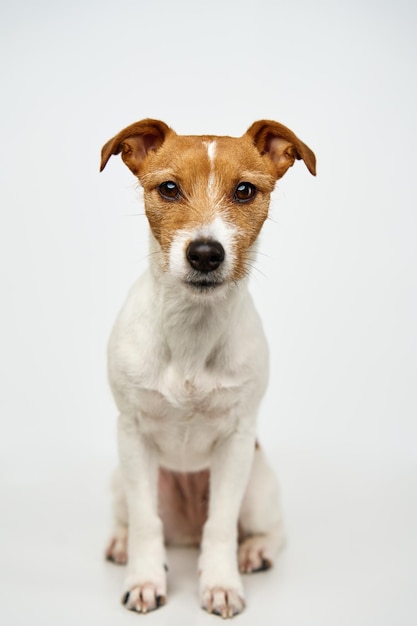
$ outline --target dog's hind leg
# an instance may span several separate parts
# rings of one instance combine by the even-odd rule
[[[240,540],[238,552],[239,569],[243,573],[250,573],[264,570],[270,568],[284,544],[284,536],[280,503],[278,483],[275,474],[269,465],[261,448],[257,445],[255,452],[251,473],[239,516],[239,532]]]
[[[127,563],[128,520],[127,503],[120,470],[119,469],[114,472],[112,478],[113,504],[114,528],[106,549],[105,554],[106,559],[115,563],[123,565]]]

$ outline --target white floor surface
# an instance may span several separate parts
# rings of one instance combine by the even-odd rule
[[[289,542],[275,568],[268,572],[244,577],[248,608],[232,622],[239,626],[254,624],[289,626],[412,626],[417,623],[416,583],[417,579],[417,471],[405,463],[330,456],[299,450],[273,450],[268,452],[280,474]],[[4,626],[32,625],[53,626],[112,626],[148,624],[215,624],[220,618],[206,614],[199,608],[197,599],[196,550],[169,549],[169,598],[166,606],[147,616],[127,612],[120,603],[125,568],[105,562],[102,555],[109,528],[110,506],[107,475],[111,469],[103,461],[80,467],[66,467],[43,480],[3,481],[1,499],[2,566],[0,570],[1,622]]]

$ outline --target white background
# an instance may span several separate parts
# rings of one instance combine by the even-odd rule
[[[1,197],[0,268],[1,292],[0,571],[0,622],[6,625],[138,624],[143,617],[126,612],[118,603],[124,571],[103,562],[102,552],[110,527],[108,478],[115,463],[115,408],[106,382],[106,342],[113,320],[131,283],[147,264],[147,229],[135,180],[119,159],[112,159],[103,174],[98,173],[100,147],[124,126],[148,116],[164,120],[179,133],[241,135],[253,121],[267,117],[288,125],[318,156],[318,177],[313,179],[300,161],[277,186],[251,285],[271,344],[271,384],[260,415],[260,439],[281,479],[289,545],[274,571],[245,580],[249,607],[236,623],[290,626],[408,626],[416,623],[417,538],[416,381],[417,258],[416,127],[417,8],[412,0],[273,1],[98,1],[1,1]],[[197,607],[196,553],[170,550],[169,605],[146,619],[155,624],[208,624],[217,622]]]

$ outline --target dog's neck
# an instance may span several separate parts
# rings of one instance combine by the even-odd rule
[[[150,268],[152,279],[152,288],[155,306],[154,310],[159,323],[160,336],[169,351],[170,358],[178,363],[182,363],[182,367],[187,370],[200,369],[212,360],[224,344],[235,324],[236,316],[241,309],[247,296],[247,280],[243,279],[225,286],[219,294],[204,294],[192,293],[190,286],[178,284],[178,279],[172,277],[169,272],[163,271],[158,260],[158,255],[152,254]]]

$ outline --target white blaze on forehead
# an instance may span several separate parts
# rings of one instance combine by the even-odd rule
[[[209,159],[212,165],[214,163],[214,159],[216,155],[217,147],[216,141],[211,141],[207,143],[206,143]]]
[[[209,197],[211,198],[214,196],[215,184],[215,177],[214,162],[217,150],[217,146],[216,141],[205,142],[210,163],[210,173],[208,179],[207,192]]]

